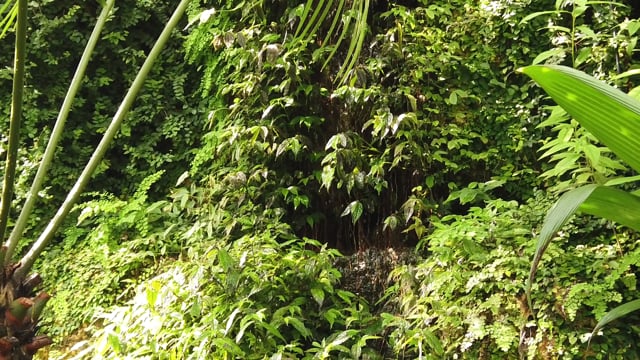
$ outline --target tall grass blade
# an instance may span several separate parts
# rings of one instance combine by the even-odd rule
[[[351,16],[347,14],[343,14],[343,10],[345,2],[345,0],[340,0],[338,4],[338,8],[336,14],[329,30],[323,42],[323,46],[329,43],[329,39],[333,32],[335,27],[340,20],[343,23],[342,30],[335,45],[333,47],[327,58],[323,64],[320,70],[324,70],[331,60],[340,46],[342,42],[346,37],[349,31],[351,19]]]
[[[313,0],[308,0],[306,4],[304,5],[303,12],[300,18],[300,21],[296,30],[294,34],[294,38],[300,38],[303,30],[305,28],[307,21],[310,12],[313,7]]]
[[[320,23],[324,20],[323,16],[327,17],[326,14],[330,8],[332,0],[329,0],[329,3],[326,3],[322,0],[320,0],[320,4],[317,4],[313,12],[309,21],[306,21],[306,25],[299,38],[303,40],[310,40],[315,34],[316,29],[312,31],[313,28],[317,29],[320,25]]]
[[[333,6],[333,0],[328,0],[328,2],[324,5],[323,6],[323,11],[320,15],[320,16],[315,23],[314,27],[310,30],[309,34],[309,38],[310,38],[316,35],[320,27],[324,22]]]
[[[536,251],[531,266],[529,275],[526,286],[526,295],[530,302],[531,287],[540,261],[549,244],[555,235],[566,222],[578,209],[587,198],[588,198],[599,185],[592,184],[578,188],[563,194],[560,198],[548,212],[546,216],[536,244]]]
[[[18,10],[18,6],[17,2],[15,2],[8,0],[0,7],[0,16],[6,12],[0,21],[0,28],[3,30],[0,30],[0,38],[4,37],[4,36],[8,31],[14,23],[17,16]]]
[[[345,0],[338,0],[337,8],[331,24],[322,42],[323,45],[328,43],[331,38],[332,37],[334,32],[337,25],[341,19],[342,10],[344,6]],[[324,64],[323,67],[324,69]]]
[[[349,78],[353,69],[354,69],[357,61],[360,55],[366,34],[368,29],[367,22],[367,18],[370,0],[365,0],[362,4],[362,8],[359,10],[358,15],[359,17],[356,24],[355,33],[356,38],[355,45],[352,51],[349,52],[346,59],[350,59],[348,64],[343,68],[344,72],[344,76],[339,84],[344,84]]]
[[[355,12],[355,24],[351,42],[345,58],[345,60],[335,79],[339,79],[338,84],[341,85],[345,83],[359,56],[367,29],[367,19],[369,4],[369,0],[358,0],[354,1],[350,16],[354,16]]]

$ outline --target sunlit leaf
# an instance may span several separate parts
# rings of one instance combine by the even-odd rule
[[[231,314],[227,320],[225,328],[224,335],[227,335],[231,329],[235,321],[236,316],[240,313],[241,309],[238,307],[234,309],[234,310]]]
[[[435,353],[437,355],[441,355],[444,353],[444,349],[442,345],[442,344],[438,338],[433,332],[429,331],[425,331],[424,333],[426,342],[429,346]]]
[[[391,215],[384,220],[383,230],[385,230],[388,228],[393,231],[394,230],[397,228],[399,222],[397,216],[395,215]]]
[[[541,53],[533,60],[532,64],[536,65],[537,64],[541,63],[549,58],[556,56],[559,56],[565,53],[565,49],[556,48],[554,49],[548,50]]]
[[[229,254],[225,249],[219,249],[218,252],[218,261],[225,271],[227,271],[233,267],[234,267],[234,261]]]
[[[640,197],[634,195],[625,191],[610,187],[604,186],[598,186],[578,209],[589,214],[611,220],[619,224],[627,226],[635,230],[640,230]]]
[[[535,12],[530,14],[523,18],[520,22],[520,24],[524,24],[537,17],[545,15],[549,15],[563,13],[569,13],[566,11],[550,10],[552,11],[547,11]]]
[[[242,349],[231,339],[226,337],[216,338],[212,340],[212,343],[215,347],[231,354],[240,357],[244,357],[244,353]]]
[[[347,341],[352,337],[354,331],[346,330],[338,334],[335,338],[330,344],[330,346],[336,346],[341,344]]]
[[[162,286],[162,284],[157,280],[152,280],[148,285],[146,289],[146,297],[149,308],[153,310],[155,307],[159,291]]]
[[[364,209],[363,204],[359,201],[355,201],[353,204],[351,211],[352,219],[352,223],[354,224],[358,221],[362,214]]]
[[[271,104],[264,110],[262,114],[261,119],[262,120],[266,119],[275,106],[274,104]]]
[[[452,92],[449,97],[449,103],[452,105],[456,105],[457,103],[457,96],[455,92]]]
[[[324,291],[320,288],[319,287],[315,287],[310,289],[312,295],[314,299],[318,304],[320,306],[322,306],[324,301],[325,295]]]
[[[283,341],[287,341],[285,339],[278,329],[271,325],[263,321],[256,323],[259,325],[269,332],[272,336],[274,336]]]
[[[327,190],[330,189],[332,183],[334,179],[335,173],[335,167],[329,166],[324,166],[322,171],[321,176],[322,187],[326,188]]]
[[[289,317],[285,319],[285,323],[292,326],[297,330],[299,334],[306,338],[311,337],[312,335],[311,331],[305,326],[303,322],[296,318],[292,317]]]
[[[640,144],[640,102],[619,90],[608,85],[588,75],[574,69],[562,66],[552,65],[528,66],[519,70],[532,78],[561,106],[575,119],[635,170],[640,172],[640,158],[637,154]]]
[[[235,337],[235,342],[238,343],[243,339],[244,334],[247,329],[248,328],[254,324],[255,322],[252,318],[246,317],[242,319],[239,330]]]
[[[640,175],[635,175],[637,176],[625,177],[617,178],[608,180],[605,184],[607,186],[612,186],[624,184],[626,183],[640,181]]]

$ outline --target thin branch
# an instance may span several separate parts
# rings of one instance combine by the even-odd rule
[[[14,71],[10,122],[9,147],[6,161],[4,179],[2,193],[0,203],[0,239],[4,239],[6,229],[13,196],[14,184],[19,143],[19,135],[22,117],[22,113],[25,67],[26,58],[27,6],[27,0],[18,0],[17,30],[16,28],[15,50]]]
[[[181,18],[190,0],[181,0],[175,11],[163,30],[138,73],[104,135],[82,173],[62,204],[43,232],[20,262],[21,266],[15,271],[13,278],[19,282],[28,272],[37,258],[44,249],[74,205],[99,164],[117,132],[128,111],[131,107],[147,76],[153,65]]]
[[[83,53],[62,105],[59,113],[46,149],[23,207],[9,238],[6,243],[6,252],[4,260],[5,265],[9,264],[18,243],[26,226],[28,218],[32,211],[42,185],[52,161],[58,143],[60,139],[74,99],[81,86],[88,63],[98,41],[103,28],[114,5],[115,0],[108,0],[101,12]]]

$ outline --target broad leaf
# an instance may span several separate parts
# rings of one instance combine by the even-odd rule
[[[640,231],[640,197],[618,189],[606,186],[598,186],[578,209],[589,214],[604,218]]]
[[[519,70],[532,78],[564,109],[575,119],[635,170],[640,172],[640,158],[637,154],[640,144],[640,102],[619,90],[577,70],[563,66],[553,65],[546,65],[542,66],[529,66]]]

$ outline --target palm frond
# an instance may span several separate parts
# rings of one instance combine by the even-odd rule
[[[15,23],[16,18],[18,14],[18,3],[11,0],[6,0],[0,7],[0,16],[2,17],[0,20],[0,38],[4,37],[4,36],[10,29]]]

